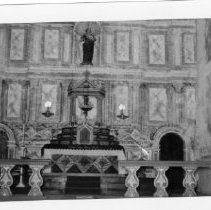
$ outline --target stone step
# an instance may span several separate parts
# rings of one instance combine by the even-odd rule
[[[125,177],[119,176],[117,177],[101,177],[101,183],[125,183]]]

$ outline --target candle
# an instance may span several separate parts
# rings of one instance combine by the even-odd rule
[[[119,108],[120,112],[121,110],[125,110],[126,109],[125,105],[121,104],[120,103]]]
[[[44,105],[46,108],[50,108],[52,106],[52,102],[48,101],[47,102],[46,101]]]

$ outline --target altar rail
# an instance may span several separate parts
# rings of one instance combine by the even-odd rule
[[[30,167],[32,171],[32,173],[29,179],[29,185],[31,188],[28,194],[28,196],[34,197],[38,197],[43,196],[43,194],[40,188],[41,187],[43,183],[43,179],[40,173],[43,168],[50,163],[50,160],[42,159],[30,160],[32,159],[0,159],[1,176],[0,177],[0,198],[12,196],[12,193],[10,188],[13,184],[13,178],[11,174],[11,169],[13,169],[16,165],[21,166],[26,166],[26,165]]]
[[[156,170],[157,174],[155,179],[154,180],[154,185],[156,189],[155,193],[154,194],[155,197],[168,197],[168,193],[167,193],[166,189],[168,185],[168,180],[165,174],[166,171],[171,167],[181,167],[185,171],[185,175],[183,181],[183,185],[185,188],[183,195],[185,197],[197,196],[197,195],[195,191],[195,187],[197,186],[197,179],[195,173],[198,168],[211,168],[211,161],[130,161],[126,160],[128,161],[121,161],[119,162],[119,166],[123,169],[125,169],[128,174],[126,178],[125,183],[127,190],[125,194],[125,197],[139,197],[139,193],[137,192],[137,188],[139,185],[139,180],[136,173],[141,167],[152,167]]]

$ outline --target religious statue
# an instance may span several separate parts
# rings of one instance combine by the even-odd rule
[[[82,65],[93,65],[92,62],[94,51],[94,43],[96,40],[96,39],[90,28],[88,28],[84,31],[86,32],[81,36],[81,40],[83,43],[83,60],[81,64]]]

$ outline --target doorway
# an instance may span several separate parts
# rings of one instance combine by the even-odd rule
[[[184,144],[183,140],[178,134],[172,133],[167,133],[161,138],[160,143],[160,160],[165,161],[183,161],[184,159]],[[183,193],[184,189],[183,184],[184,174],[184,170],[180,167],[172,167],[167,170],[166,174],[169,183],[167,189],[166,189],[170,197],[171,196],[175,196]]]
[[[9,140],[7,135],[5,131],[1,130],[0,131],[0,159],[7,159],[8,157],[8,140]]]

